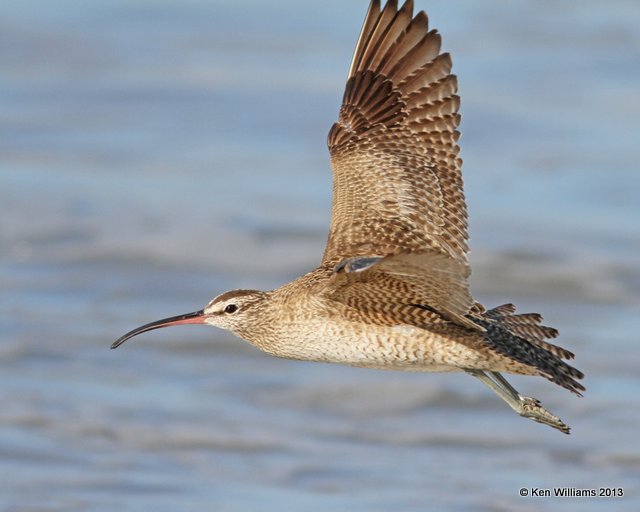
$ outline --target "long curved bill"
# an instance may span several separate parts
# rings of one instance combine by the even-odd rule
[[[111,345],[111,349],[115,349],[129,339],[139,334],[156,329],[175,325],[194,324],[205,324],[205,319],[204,310],[200,310],[194,312],[176,316],[155,321],[141,326],[127,333],[118,339]]]

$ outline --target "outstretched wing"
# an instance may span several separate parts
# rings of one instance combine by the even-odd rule
[[[382,10],[379,0],[372,0],[353,57],[339,118],[329,132],[328,141],[334,176],[331,227],[322,263],[333,264],[347,257],[370,255],[384,256],[404,252],[437,251],[463,263],[467,261],[467,219],[458,153],[459,98],[456,94],[457,86],[456,77],[450,73],[451,61],[449,54],[440,54],[440,35],[434,30],[429,31],[427,16],[422,10],[413,17],[413,2],[409,0],[399,9],[395,0],[390,0]]]

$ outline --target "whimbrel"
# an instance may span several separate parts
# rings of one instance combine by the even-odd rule
[[[441,38],[436,30],[429,30],[427,16],[422,10],[413,16],[413,2],[408,0],[400,7],[391,0],[382,9],[379,0],[371,1],[351,63],[338,121],[330,129],[328,140],[333,176],[332,216],[327,243],[320,265],[309,273],[273,291],[233,290],[219,295],[198,311],[153,322],[132,330],[113,343],[114,349],[135,335],[161,327],[188,324],[206,324],[229,330],[267,353],[284,358],[340,363],[360,367],[428,372],[466,372],[489,387],[519,414],[569,434],[569,427],[543,407],[538,400],[520,395],[500,373],[541,376],[581,396],[583,373],[563,361],[574,357],[571,352],[545,340],[557,337],[557,329],[541,325],[542,316],[536,313],[517,314],[510,303],[488,310],[472,298],[468,285],[469,276],[467,219],[458,146],[460,114],[456,75],[451,74],[451,55],[440,52]]]

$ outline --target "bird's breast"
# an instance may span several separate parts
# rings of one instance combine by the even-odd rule
[[[292,323],[287,331],[281,334],[279,342],[268,351],[276,356],[294,359],[336,363],[362,367],[411,371],[434,371],[439,372],[458,371],[465,360],[476,359],[478,355],[475,351],[444,336],[425,329],[403,324],[390,326],[371,325],[364,323],[356,323],[324,318],[308,319],[300,324]]]

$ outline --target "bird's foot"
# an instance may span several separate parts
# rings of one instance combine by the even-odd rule
[[[533,420],[540,423],[548,425],[566,434],[570,434],[570,428],[562,420],[545,409],[539,400],[530,397],[520,396],[520,406],[516,412],[522,416]]]
[[[499,373],[491,371],[489,375],[485,371],[473,369],[466,369],[465,371],[478,379],[490,388],[512,408],[519,415],[550,426],[566,434],[570,434],[570,429],[562,420],[545,409],[537,399],[520,395],[516,389]]]

